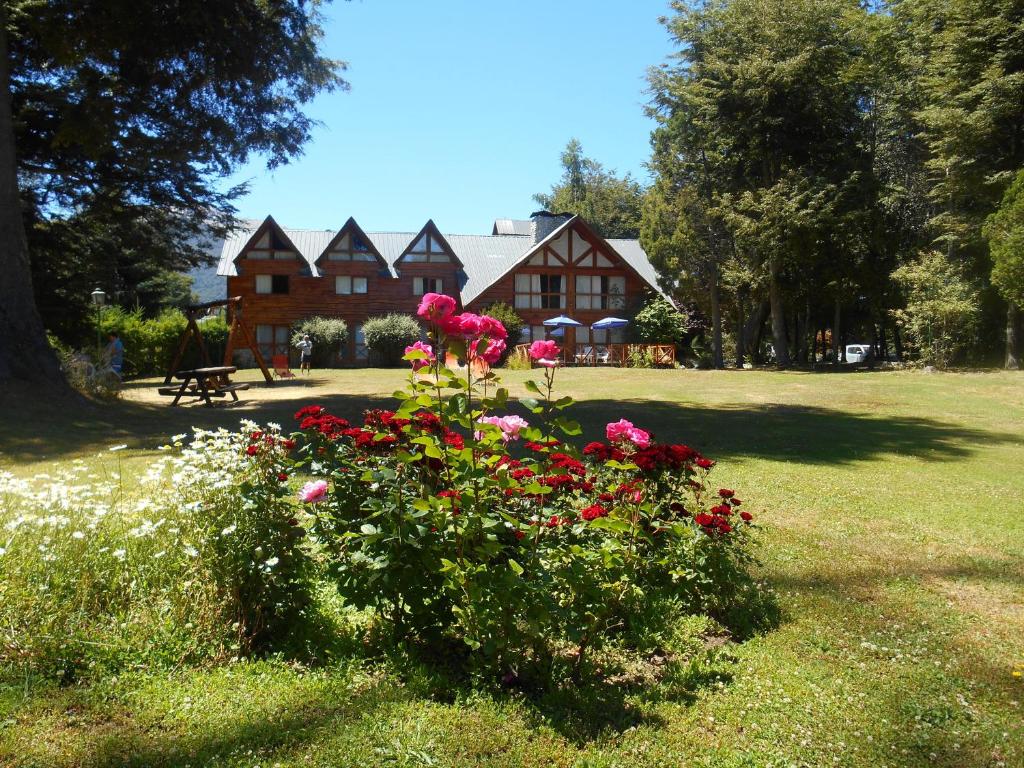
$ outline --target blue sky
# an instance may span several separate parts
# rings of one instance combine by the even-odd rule
[[[367,230],[416,231],[430,218],[448,233],[488,233],[495,217],[526,218],[535,208],[531,194],[547,190],[560,174],[559,155],[570,137],[578,137],[587,155],[622,173],[629,171],[644,181],[652,123],[643,113],[646,68],[662,62],[671,49],[666,32],[656,19],[668,11],[668,0],[518,0],[514,2],[475,0],[337,0],[326,8],[324,53],[347,62],[351,90],[321,96],[309,107],[309,114],[322,122],[302,156],[271,174],[262,163],[251,163],[230,180],[251,180],[251,192],[237,203],[242,217],[260,219],[270,213],[286,227],[337,229],[351,214]]]

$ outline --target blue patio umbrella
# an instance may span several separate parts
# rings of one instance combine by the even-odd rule
[[[558,327],[548,332],[548,335],[555,337],[564,337],[564,327]]]
[[[607,317],[593,323],[590,327],[593,329],[608,329],[626,327],[629,323],[629,321],[625,319],[613,317]]]
[[[561,315],[543,321],[543,325],[549,327],[579,327],[583,324],[565,315]]]

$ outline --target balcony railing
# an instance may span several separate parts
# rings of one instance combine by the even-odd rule
[[[569,348],[563,348],[561,364],[566,365],[624,367],[631,364],[639,365],[651,365],[659,367],[672,367],[675,363],[675,346],[671,344],[587,344],[576,344],[571,356]],[[515,354],[526,357],[529,346],[524,344],[516,347]]]

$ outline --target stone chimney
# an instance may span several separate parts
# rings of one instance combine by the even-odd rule
[[[553,213],[543,210],[531,214],[532,223],[531,228],[532,241],[535,244],[543,240],[547,237],[556,229],[573,216],[571,213]]]

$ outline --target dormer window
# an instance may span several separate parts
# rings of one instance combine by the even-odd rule
[[[450,258],[446,250],[436,237],[430,233],[424,232],[404,257],[404,261],[408,262],[450,263]]]
[[[372,262],[376,261],[376,257],[359,233],[345,233],[338,241],[326,254],[328,261],[343,261]]]
[[[295,260],[296,255],[275,231],[271,229],[264,233],[262,237],[246,252],[246,258],[254,260]]]

